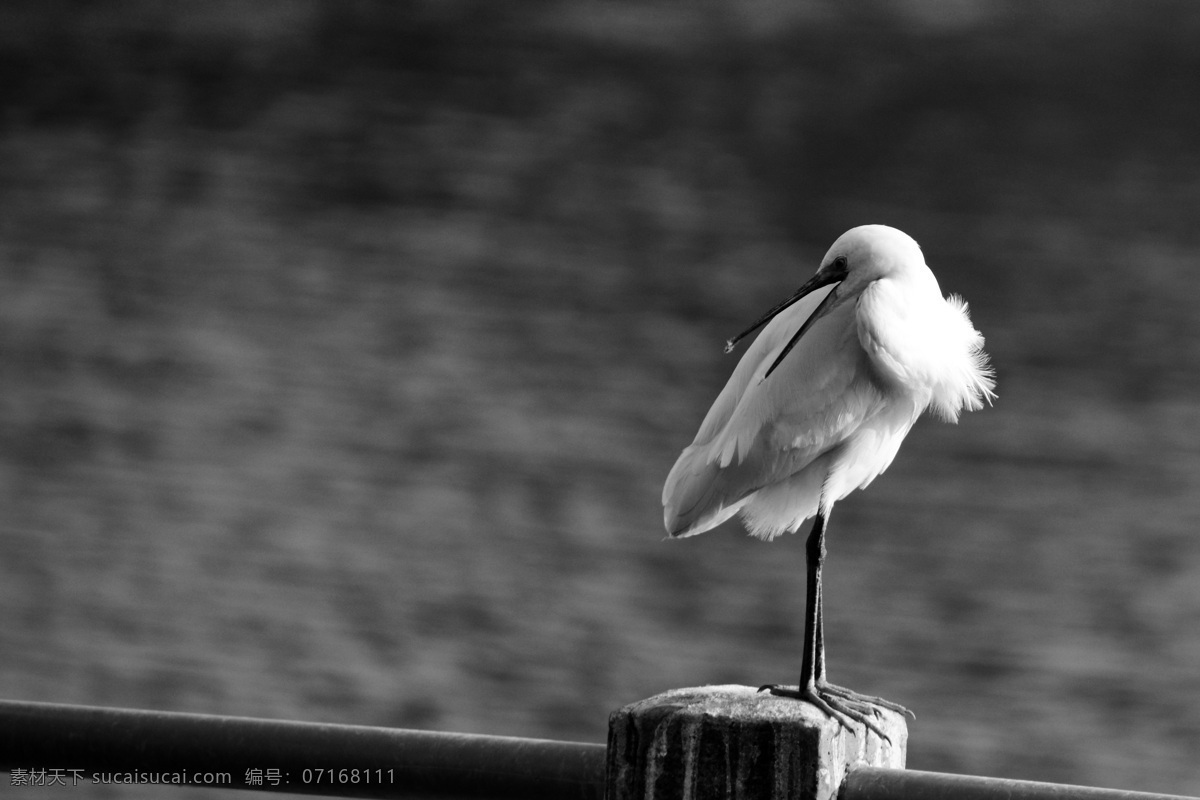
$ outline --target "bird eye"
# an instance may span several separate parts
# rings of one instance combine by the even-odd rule
[[[844,256],[838,256],[833,263],[833,265],[836,269],[843,270],[847,269],[848,263],[848,259]]]

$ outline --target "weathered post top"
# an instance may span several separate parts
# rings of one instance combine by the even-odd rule
[[[908,730],[903,715],[883,709],[877,722],[891,742],[857,723],[851,731],[808,703],[764,693],[748,686],[728,685],[673,690],[624,707],[610,715],[606,800],[832,800],[849,768],[856,766],[904,767]]]

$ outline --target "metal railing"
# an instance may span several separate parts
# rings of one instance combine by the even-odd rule
[[[857,767],[848,773],[839,790],[838,800],[1187,800],[1178,796],[1051,783],[907,770],[866,767]]]
[[[214,788],[368,798],[411,798],[525,800],[602,800],[605,792],[606,747],[599,744],[140,710],[0,700],[0,770],[25,777],[50,771],[62,782],[166,782]],[[838,791],[837,800],[1187,800],[1176,796],[1058,784],[857,766],[849,772]]]
[[[0,701],[0,768],[21,779],[53,769],[55,779],[67,785],[77,782],[179,783],[222,788],[368,798],[518,798],[536,800],[601,800],[604,794],[605,746],[598,744],[220,716],[26,702]]]

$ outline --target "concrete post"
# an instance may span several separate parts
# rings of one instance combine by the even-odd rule
[[[860,725],[852,733],[808,703],[760,692],[750,687],[730,685],[672,690],[612,712],[609,724],[606,800],[833,800],[848,769],[859,765],[904,768],[908,729],[902,715],[883,710],[877,724],[890,735],[891,743]]]

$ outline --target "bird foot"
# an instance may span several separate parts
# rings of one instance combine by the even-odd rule
[[[877,696],[864,695],[843,687],[828,683],[819,684],[820,689],[827,693],[835,695],[848,701],[873,707],[881,707],[898,713],[905,714],[915,720],[915,713],[906,707],[896,703]]]
[[[822,682],[801,688],[771,684],[760,687],[759,691],[768,691],[773,695],[803,700],[817,707],[848,730],[854,732],[853,722],[858,722],[892,744],[891,737],[874,721],[880,717],[879,709],[884,708],[915,717],[913,713],[905,707],[878,697],[863,695],[846,688]]]

